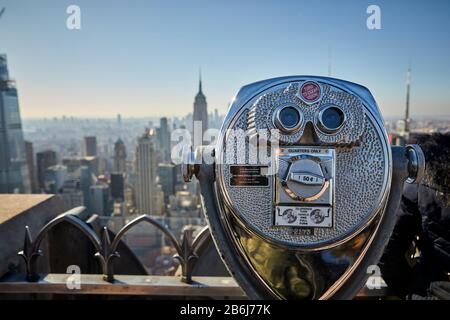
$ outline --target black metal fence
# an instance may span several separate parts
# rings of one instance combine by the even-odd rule
[[[117,233],[111,241],[107,227],[103,227],[100,238],[97,234],[88,224],[76,216],[84,210],[84,207],[78,207],[56,217],[45,225],[33,240],[29,227],[25,226],[25,238],[23,248],[18,254],[24,259],[26,267],[27,281],[32,282],[37,282],[40,278],[37,268],[37,259],[44,254],[40,247],[43,239],[54,227],[63,222],[69,223],[82,232],[94,247],[96,252],[95,255],[100,265],[103,275],[104,280],[110,282],[114,282],[114,261],[120,258],[120,254],[118,251],[118,245],[125,234],[136,225],[142,223],[149,223],[155,227],[164,234],[176,250],[174,258],[180,262],[181,268],[181,281],[188,284],[192,282],[192,271],[198,258],[196,252],[203,239],[208,235],[206,231],[201,232],[195,239],[193,235],[194,228],[187,226],[184,230],[181,243],[166,226],[149,215],[142,215],[125,224]]]

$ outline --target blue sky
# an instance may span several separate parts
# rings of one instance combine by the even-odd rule
[[[0,0],[0,7],[7,7],[0,21],[0,52],[8,55],[10,73],[17,81],[22,115],[26,117],[79,116],[141,116],[184,115],[191,111],[194,96],[197,90],[198,68],[202,68],[204,89],[210,110],[218,108],[220,112],[225,112],[229,101],[239,87],[250,82],[283,75],[302,74],[328,75],[328,51],[331,47],[332,76],[363,84],[371,90],[386,116],[403,114],[405,95],[405,76],[409,60],[412,66],[412,92],[411,101],[412,115],[450,115],[450,0],[415,1],[401,0],[382,1],[346,0],[338,1],[230,0],[226,1],[186,0],[182,1],[96,0]],[[382,30],[368,30],[366,26],[366,9],[371,3],[381,7]],[[76,3],[81,9],[81,30],[67,30],[66,25],[66,7]]]

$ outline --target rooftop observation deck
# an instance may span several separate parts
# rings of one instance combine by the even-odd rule
[[[51,299],[55,295],[68,298],[74,295],[99,295],[108,299],[108,296],[141,296],[147,299],[164,296],[175,298],[185,297],[246,299],[245,294],[226,270],[217,253],[206,227],[194,237],[191,228],[186,228],[181,239],[174,237],[166,227],[150,216],[142,216],[131,221],[115,234],[101,224],[97,215],[87,215],[82,208],[76,208],[64,214],[64,204],[57,195],[10,195],[0,195],[0,298]],[[174,271],[164,275],[151,275],[122,238],[127,231],[141,222],[148,222],[162,232],[174,248],[175,256],[179,262]],[[383,285],[380,289],[362,288],[357,298],[368,299],[377,299],[386,296],[386,290]],[[368,282],[385,284],[380,277],[371,277]],[[78,266],[81,274],[72,274],[71,266]],[[120,252],[120,258],[112,257]]]

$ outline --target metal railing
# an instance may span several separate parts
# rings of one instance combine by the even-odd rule
[[[111,241],[107,227],[103,227],[101,239],[96,233],[86,222],[76,216],[84,211],[84,207],[77,207],[56,217],[45,225],[33,240],[28,226],[25,227],[25,238],[23,248],[18,254],[24,259],[26,267],[27,281],[31,282],[35,282],[39,280],[39,274],[37,271],[37,260],[43,253],[41,249],[41,242],[49,231],[62,222],[67,222],[82,232],[94,247],[96,252],[95,256],[99,262],[103,275],[104,280],[110,282],[114,282],[114,260],[120,258],[118,250],[118,245],[125,234],[136,225],[144,222],[152,225],[164,234],[174,247],[176,251],[174,258],[180,262],[181,268],[181,281],[190,284],[192,281],[192,271],[198,258],[196,251],[199,245],[208,234],[206,229],[194,238],[193,235],[193,228],[187,226],[184,230],[181,243],[176,238],[168,228],[154,218],[148,215],[141,215],[129,222],[120,229]]]
[[[23,274],[13,274],[8,276],[0,281],[0,293],[17,294],[23,293],[26,294],[55,294],[78,295],[109,295],[132,296],[145,296],[210,297],[231,297],[241,299],[246,297],[245,293],[231,277],[215,277],[196,276],[192,278],[192,282],[188,284],[180,281],[180,277],[172,276],[128,275],[116,275],[114,283],[108,282],[103,279],[102,275],[92,274],[82,274],[78,276],[79,285],[75,287],[73,275],[67,274],[43,274],[37,282],[31,282],[27,281]]]
[[[245,298],[245,294],[232,277],[210,276],[192,276],[193,270],[199,257],[198,250],[210,237],[209,228],[204,228],[196,237],[192,236],[194,230],[192,226],[184,228],[181,241],[177,239],[167,226],[148,215],[140,215],[126,224],[117,232],[111,242],[108,228],[103,226],[100,237],[90,225],[77,216],[83,211],[85,207],[79,207],[68,211],[56,217],[44,226],[33,240],[29,227],[25,226],[25,237],[22,250],[18,252],[25,262],[26,273],[14,273],[0,279],[0,293],[39,293],[62,294],[136,295],[185,296],[196,296],[211,297],[215,296]],[[172,258],[179,260],[181,267],[181,276],[127,275],[114,275],[114,261],[121,258],[118,247],[125,234],[135,226],[142,223],[148,223],[154,226],[167,237],[177,252]],[[38,258],[44,254],[41,248],[41,244],[46,235],[54,228],[62,222],[69,223],[83,233],[95,249],[95,256],[102,270],[102,274],[79,274],[81,287],[75,290],[67,285],[71,280],[72,274],[38,273]],[[385,290],[367,290],[363,288],[358,296],[360,298],[378,298],[386,295]]]

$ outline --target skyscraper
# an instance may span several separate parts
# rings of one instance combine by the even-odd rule
[[[219,129],[221,125],[219,117],[218,109],[216,109],[218,108],[214,109],[214,127],[217,129]]]
[[[59,194],[63,200],[67,211],[72,208],[84,205],[84,198],[83,193],[80,188],[80,180],[71,178],[64,182],[63,186],[59,189]]]
[[[97,156],[97,140],[95,136],[86,136],[88,137],[84,137],[83,155],[86,156]]]
[[[57,159],[56,152],[51,150],[44,150],[46,151],[38,152],[36,155],[37,172],[38,186],[41,191],[45,189],[44,178],[45,170],[48,168],[57,164]]]
[[[117,114],[117,125],[120,129],[122,124],[122,119],[121,114]]]
[[[0,54],[0,81],[5,82],[6,82],[10,81],[9,76],[9,74],[7,64],[7,59],[5,54]]]
[[[113,208],[113,202],[111,201],[110,192],[109,186],[103,183],[99,183],[91,186],[89,190],[90,194],[90,209],[91,213],[94,213],[103,216],[111,215]]]
[[[177,169],[178,169],[175,165],[171,164],[166,164],[162,163],[158,165],[158,169],[159,183],[161,184],[162,190],[164,193],[164,201],[167,205],[168,204],[170,196],[175,194],[175,188],[177,180]]]
[[[171,148],[170,132],[168,124],[168,118],[164,117],[160,119],[160,125],[158,133],[159,142],[160,146],[161,152],[162,161],[167,162],[171,161],[170,160],[170,146]]]
[[[115,142],[114,147],[114,160],[113,171],[116,173],[125,173],[126,171],[126,159],[127,155],[126,152],[126,148],[124,143],[120,138]]]
[[[411,74],[411,68],[409,67],[407,72],[406,89],[406,101],[405,116],[404,120],[405,124],[405,133],[408,134],[410,130],[410,121],[411,123],[410,114],[410,94]]]
[[[88,166],[83,164],[80,168],[80,188],[82,192],[83,196],[83,202],[85,207],[91,209],[90,200],[90,187],[93,185],[95,176],[93,174],[92,169]]]
[[[31,189],[26,156],[25,146],[19,109],[18,96],[14,81],[10,80],[7,65],[6,55],[0,55],[0,193],[12,193],[14,192],[27,193],[31,192]]]
[[[199,91],[195,97],[194,105],[193,120],[194,140],[194,144],[200,144],[198,143],[206,144],[207,142],[203,140],[203,136],[205,132],[208,128],[208,118],[207,105],[206,98],[202,91],[202,84],[201,73],[199,79]],[[201,127],[201,132],[199,133],[198,131]],[[195,138],[198,137],[198,139]]]
[[[155,182],[156,178],[157,160],[155,134],[154,130],[147,130],[138,140],[136,151],[136,208],[139,213],[144,214],[152,214],[155,208],[154,199],[156,191]]]
[[[60,165],[56,165],[50,167],[45,170],[44,175],[44,189],[46,193],[59,193],[62,187],[69,176],[67,171],[67,167]]]
[[[90,169],[90,174],[95,176],[99,175],[99,162],[97,157],[91,156],[87,156],[85,157],[73,157],[63,158],[62,160],[62,164],[66,166],[68,169],[68,173],[72,174],[79,170],[81,166],[86,166]]]
[[[33,143],[29,141],[25,141],[26,156],[27,162],[28,171],[30,179],[31,191],[33,193],[37,193],[39,189],[37,185],[36,171],[35,169],[34,154]]]
[[[112,173],[110,179],[110,185],[111,195],[114,200],[121,202],[123,202],[125,198],[124,195],[124,177],[122,173]]]

